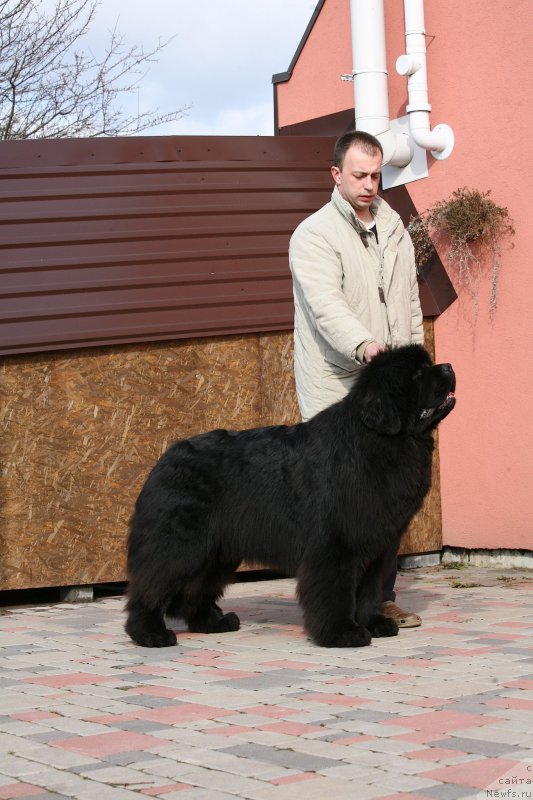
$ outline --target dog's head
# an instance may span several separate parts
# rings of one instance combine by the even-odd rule
[[[356,388],[362,420],[366,427],[385,435],[395,435],[400,433],[423,434],[433,429],[455,407],[455,374],[450,364],[434,365],[427,351],[419,345],[409,345],[389,350],[376,356],[363,371]]]

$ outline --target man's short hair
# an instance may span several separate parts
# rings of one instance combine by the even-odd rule
[[[383,157],[383,149],[381,144],[378,139],[371,134],[364,131],[357,131],[353,130],[346,133],[338,139],[335,144],[333,156],[333,163],[338,169],[342,170],[343,163],[347,150],[353,145],[358,145],[366,154],[373,155],[379,151]]]

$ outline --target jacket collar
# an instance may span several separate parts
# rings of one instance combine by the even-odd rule
[[[389,237],[398,227],[398,234],[403,234],[403,224],[400,217],[391,207],[387,202],[378,196],[373,202],[371,206],[371,210],[376,222],[379,231]],[[367,231],[366,226],[359,220],[350,204],[344,199],[335,184],[332,195],[331,201],[334,206],[358,232],[363,232]]]

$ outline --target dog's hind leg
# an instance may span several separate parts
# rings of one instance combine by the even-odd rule
[[[217,600],[222,596],[225,588],[238,564],[223,568],[213,568],[189,581],[185,586],[183,594],[183,602],[181,614],[186,619],[189,631],[201,633],[221,633],[239,630],[240,621],[237,615],[232,612],[224,614],[217,604]]]
[[[373,637],[390,637],[398,634],[398,627],[395,621],[386,617],[381,613],[382,597],[382,584],[383,558],[378,558],[369,565],[361,577],[357,591],[355,619],[369,630]]]
[[[370,644],[371,636],[368,630],[355,620],[355,563],[351,557],[339,548],[339,552],[335,552],[335,548],[328,540],[328,546],[307,555],[299,568],[297,576],[297,593],[303,611],[305,628],[317,645],[328,647],[358,647]]]

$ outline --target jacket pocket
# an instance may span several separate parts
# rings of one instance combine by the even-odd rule
[[[360,369],[360,366],[351,359],[344,356],[340,353],[332,349],[326,349],[324,356],[324,363],[331,368],[333,373],[343,372],[352,374],[356,372]]]

